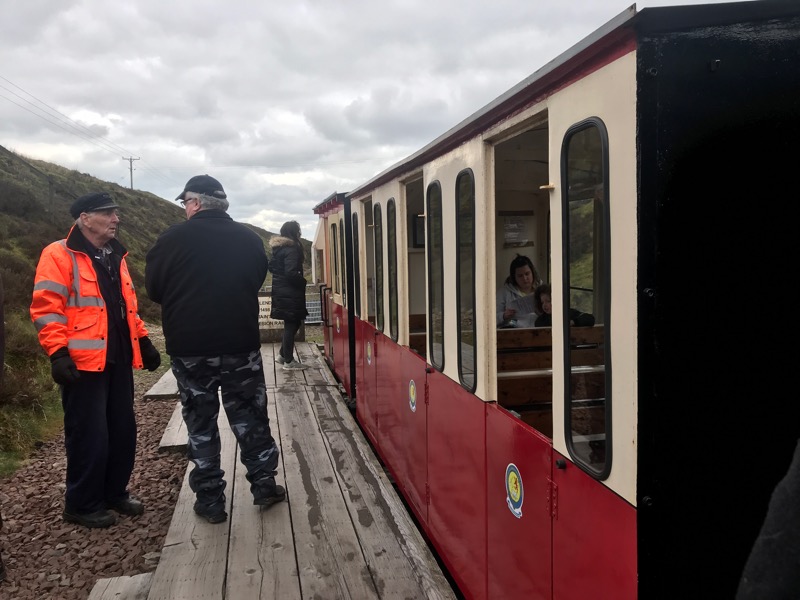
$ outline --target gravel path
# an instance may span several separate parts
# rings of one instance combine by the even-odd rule
[[[0,507],[4,526],[0,532],[0,548],[7,571],[6,581],[0,584],[0,599],[29,600],[71,600],[86,599],[98,579],[155,571],[188,461],[183,453],[158,452],[158,444],[175,406],[175,400],[142,401],[143,394],[162,376],[166,360],[159,328],[149,326],[151,339],[162,352],[162,368],[155,372],[135,371],[135,406],[138,428],[138,439],[136,461],[129,489],[145,503],[145,513],[139,517],[119,516],[117,524],[107,529],[88,529],[61,521],[66,463],[63,444],[63,435],[42,445],[25,465],[13,475],[0,481]]]

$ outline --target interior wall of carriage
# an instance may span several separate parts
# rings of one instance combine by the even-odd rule
[[[540,278],[545,282],[550,282],[550,241],[549,237],[550,191],[546,187],[549,183],[548,129],[545,115],[541,115],[528,129],[494,146],[494,193],[496,217],[495,226],[496,277],[495,289],[501,288],[509,274],[509,264],[519,254],[531,259]]]
[[[551,284],[550,176],[549,137],[546,110],[503,133],[503,137],[493,145],[494,183],[494,259],[496,274],[491,290],[503,290],[509,277],[513,281],[510,265],[518,256],[530,258],[539,281]],[[553,435],[552,402],[552,354],[550,329],[533,331],[520,331],[515,328],[506,328],[501,316],[497,316],[497,371],[490,374],[496,379],[496,393],[489,397],[498,399],[498,404],[551,439]],[[518,321],[524,329],[533,328],[528,316],[520,314]],[[495,313],[499,315],[503,307],[495,305]]]
[[[427,341],[426,334],[427,312],[426,289],[425,237],[426,227],[424,197],[424,182],[421,172],[406,180],[403,186],[404,203],[406,208],[405,229],[405,239],[407,251],[406,270],[406,302],[408,310],[405,344],[424,359],[427,355]]]

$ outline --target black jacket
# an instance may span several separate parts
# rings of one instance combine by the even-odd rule
[[[595,317],[590,313],[583,313],[574,308],[570,308],[569,311],[570,320],[574,326],[594,326],[595,322]],[[544,313],[538,316],[534,324],[535,327],[552,327],[552,315],[550,314]]]
[[[172,356],[213,356],[248,352],[260,348],[258,294],[268,272],[268,260],[261,237],[244,225],[236,222],[224,211],[207,209],[197,213],[185,222],[172,226],[160,236],[146,257],[145,282],[148,296],[162,306],[162,321],[167,353]]]
[[[271,318],[285,321],[300,322],[304,320],[307,314],[305,294],[306,288],[306,281],[303,275],[304,252],[300,242],[281,236],[275,236],[268,241],[272,251],[272,258],[270,262],[270,270],[273,274],[272,287],[272,299]]]

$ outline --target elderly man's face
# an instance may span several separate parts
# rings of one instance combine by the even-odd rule
[[[84,233],[88,237],[92,237],[96,243],[104,244],[116,237],[118,226],[120,219],[115,208],[106,210],[94,211],[81,214]]]

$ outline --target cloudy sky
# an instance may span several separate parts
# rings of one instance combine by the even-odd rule
[[[125,186],[132,186],[172,200],[191,176],[207,172],[221,181],[231,202],[231,216],[275,232],[287,220],[298,220],[309,240],[317,227],[312,208],[334,192],[347,192],[439,136],[629,7],[627,0],[289,0],[285,2],[248,0],[136,0],[120,3],[103,0],[28,0],[4,7],[0,27],[0,145],[31,158],[42,159]],[[701,3],[692,0],[638,1],[637,7]]]

